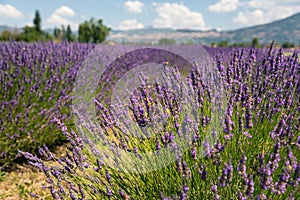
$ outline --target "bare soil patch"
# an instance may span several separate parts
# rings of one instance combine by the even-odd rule
[[[42,171],[26,163],[22,164],[17,164],[13,171],[9,172],[5,172],[4,177],[1,178],[0,183],[0,199],[7,200],[20,200],[41,199],[53,199],[48,188],[43,188],[43,186],[47,186],[46,177]],[[67,143],[65,145],[57,147],[54,152],[57,157],[61,157],[65,155]]]

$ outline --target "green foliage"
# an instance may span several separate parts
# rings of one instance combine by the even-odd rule
[[[59,39],[61,35],[61,30],[59,28],[55,27],[54,26],[54,30],[53,34],[54,32],[54,37],[55,39]]]
[[[41,41],[48,41],[54,38],[50,34],[43,32],[38,32],[36,29],[36,27],[25,26],[23,29],[23,32],[17,35],[16,40],[17,41],[24,41],[28,42]]]
[[[176,44],[176,41],[173,39],[165,38],[161,38],[158,43],[160,45],[169,45]]]
[[[92,18],[88,21],[85,21],[85,22],[79,25],[79,30],[78,41],[81,42],[89,43],[90,42],[95,43],[99,43],[103,42],[108,34],[109,34],[110,28],[104,25],[103,24],[102,20],[100,19],[96,22],[95,23],[94,18]]]
[[[36,10],[35,15],[35,17],[33,21],[35,29],[37,32],[42,33],[41,24],[41,18],[38,10]]]
[[[56,40],[60,40],[61,41],[66,40],[70,42],[72,42],[76,41],[76,37],[73,33],[71,29],[70,25],[68,25],[66,31],[65,28],[62,24],[61,29],[60,29],[56,27],[54,29],[54,37]]]
[[[89,22],[87,21],[85,21],[85,22],[79,25],[78,40],[80,42],[89,42],[90,40],[91,34],[89,26]]]
[[[2,172],[0,168],[0,182],[4,180],[7,176],[7,173],[3,171]]]
[[[253,49],[254,48],[259,46],[259,41],[257,37],[255,37],[254,39],[253,37],[252,44]]]
[[[291,48],[295,47],[295,44],[291,42],[284,42],[282,45],[283,48]]]
[[[76,38],[75,37],[73,33],[72,32],[70,25],[67,26],[66,35],[66,40],[71,41],[75,41]]]
[[[11,39],[16,40],[16,39],[20,33],[19,33],[17,29],[12,32],[8,31],[9,30],[5,30],[1,33],[0,37],[0,41],[9,41]]]
[[[228,46],[228,41],[222,40],[224,41],[219,42],[218,45],[219,47],[223,47]]]
[[[55,26],[53,35],[42,31],[41,23],[42,19],[38,10],[36,10],[34,19],[33,20],[33,26],[26,26],[22,28],[22,32],[19,32],[16,30],[13,32],[6,30],[1,33],[0,37],[0,41],[7,41],[12,40],[29,42],[42,41],[49,41],[54,39],[58,41],[62,41],[66,40],[70,42],[76,41],[76,37],[73,33],[69,24],[66,28],[62,25],[60,29]],[[80,24],[79,29],[79,34],[78,38],[79,42],[87,42],[100,43],[104,41],[106,37],[109,33],[110,29],[102,24],[102,20],[100,18],[96,23],[93,18],[89,21],[85,21],[83,24]]]
[[[16,30],[13,32],[6,30],[1,33],[0,37],[0,41],[7,41],[12,40],[29,42],[42,41],[49,41],[54,39],[57,41],[62,41],[66,40],[70,42],[73,42],[77,40],[80,42],[89,43],[89,42],[94,43],[99,43],[103,42],[109,33],[111,29],[104,25],[102,19],[95,21],[94,17],[87,21],[86,21],[79,25],[79,33],[78,38],[74,35],[69,24],[66,28],[62,25],[60,29],[56,27],[54,29],[53,35],[42,31],[41,23],[42,19],[38,10],[36,10],[34,19],[33,20],[33,26],[26,26],[22,28],[22,32],[19,32]]]
[[[42,31],[41,24],[41,19],[38,9],[35,14],[35,17],[33,21],[34,26],[26,26],[22,28],[22,32],[18,32],[16,29],[14,32],[4,31],[2,32],[0,37],[0,41],[7,41],[11,39],[13,40],[20,41],[30,42],[41,41],[48,41],[53,39],[53,36],[47,33]]]

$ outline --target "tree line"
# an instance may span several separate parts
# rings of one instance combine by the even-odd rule
[[[12,31],[4,30],[0,35],[0,41],[7,41],[11,40],[20,41],[30,42],[41,41],[48,41],[52,40],[57,41],[68,41],[73,42],[75,41],[89,43],[99,43],[103,42],[109,33],[111,29],[103,24],[103,19],[96,20],[92,18],[83,22],[79,26],[78,34],[76,36],[73,32],[70,25],[58,27],[54,27],[53,34],[43,31],[41,25],[42,20],[40,14],[38,10],[36,10],[35,15],[33,21],[33,26],[26,26],[22,28],[22,31],[16,29]]]

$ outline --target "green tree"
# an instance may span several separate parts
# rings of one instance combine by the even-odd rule
[[[83,42],[87,43],[90,42],[95,43],[99,43],[103,42],[109,33],[109,32],[111,29],[104,25],[102,19],[99,19],[99,20],[95,22],[94,18],[92,18],[88,21],[86,21],[79,25],[78,40],[79,42]]]
[[[104,24],[103,26],[103,22],[100,18],[97,22],[97,25],[96,25],[94,30],[93,31],[94,38],[93,42],[96,43],[100,43],[104,41],[109,33],[111,29],[107,27]]]
[[[36,10],[35,15],[35,17],[33,21],[34,25],[35,28],[37,32],[42,33],[41,26],[41,18],[38,10]]]
[[[35,29],[37,28],[35,27],[26,26],[24,27],[23,28],[23,32],[18,36],[16,40],[19,41],[33,42],[36,41],[43,41],[44,39],[43,40],[43,35]]]
[[[83,42],[87,43],[90,42],[91,36],[91,31],[89,26],[89,22],[87,21],[85,21],[85,22],[79,25],[78,40],[79,42]]]
[[[59,28],[55,27],[53,32],[55,40],[56,39],[60,39],[61,35],[61,30]]]
[[[291,42],[284,42],[282,45],[283,48],[294,48],[295,46],[295,44]]]
[[[252,39],[252,47],[254,48],[259,46],[259,41],[257,37],[256,37]]]
[[[228,46],[228,41],[223,40],[219,42],[218,45],[220,47],[224,47]]]
[[[0,35],[0,40],[8,40],[12,39],[18,41],[34,42],[35,41],[48,41],[53,39],[53,35],[50,34],[42,31],[41,26],[41,18],[38,10],[36,10],[34,19],[33,20],[33,26],[26,26],[22,28],[22,32],[19,32],[16,28],[13,32],[5,31]],[[57,36],[58,34],[56,31],[55,35]]]
[[[65,33],[66,37],[66,40],[71,41],[75,41],[75,37],[72,32],[70,25],[67,26],[66,35]]]
[[[52,40],[53,38],[53,36],[47,33],[42,31],[41,24],[41,18],[38,10],[36,10],[34,19],[33,20],[33,24],[35,24],[31,27],[32,26],[27,26],[23,27],[23,29],[22,33],[17,36],[16,40],[19,41],[33,42],[36,41],[45,41]]]

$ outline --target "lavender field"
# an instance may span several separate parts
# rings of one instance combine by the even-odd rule
[[[24,43],[11,41],[0,43],[0,181],[5,181],[4,174],[14,169],[15,164],[26,162],[43,172],[47,184],[43,187],[49,191],[53,199],[181,199],[300,199],[300,67],[299,56],[296,52],[286,54],[283,49],[276,48],[271,44],[265,48],[218,48],[204,47],[212,59],[213,67],[210,71],[199,63],[183,63],[180,57],[170,57],[165,51],[136,51],[124,57],[120,56],[96,82],[98,86],[94,97],[85,97],[91,99],[96,113],[95,118],[79,126],[83,120],[82,108],[76,107],[84,98],[74,98],[81,90],[73,90],[78,86],[86,85],[86,80],[77,80],[81,73],[91,74],[95,71],[81,70],[86,61],[96,47],[96,44],[84,44],[63,42],[58,44],[52,42]],[[156,82],[150,83],[147,77],[140,73],[140,86],[130,93],[126,107],[111,105],[109,100],[113,89],[124,74],[138,65],[151,61],[162,66],[165,85],[163,86]],[[28,191],[21,199],[43,199],[42,195]],[[67,146],[64,156],[56,156],[52,150],[58,146]],[[192,45],[183,47],[188,54],[194,52],[198,49]],[[133,48],[129,46],[112,45],[111,49]],[[154,119],[161,119],[163,125],[158,129]],[[132,135],[132,131],[138,131],[139,136]],[[150,134],[144,134],[146,126]],[[173,91],[167,85],[172,85]],[[96,120],[99,126],[95,126]]]

